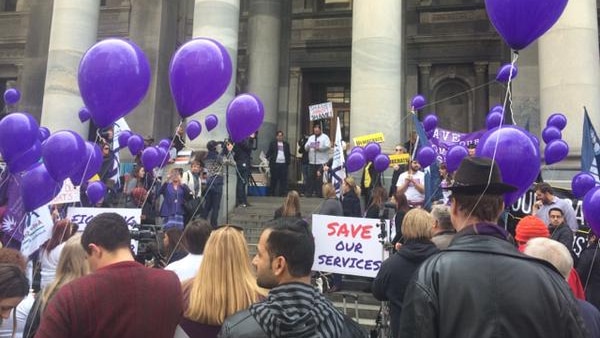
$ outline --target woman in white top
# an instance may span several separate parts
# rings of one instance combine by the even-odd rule
[[[56,270],[60,256],[62,250],[65,242],[69,239],[76,230],[71,222],[63,219],[54,224],[51,238],[47,241],[40,252],[41,274],[41,288],[43,288],[53,281],[55,276]]]

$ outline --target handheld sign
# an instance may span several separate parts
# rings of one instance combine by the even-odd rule
[[[360,146],[362,147],[372,142],[379,143],[383,143],[384,141],[384,134],[381,132],[377,132],[379,133],[375,133],[361,136],[354,137],[353,140],[355,146]]]
[[[315,241],[315,256],[312,270],[329,272],[368,277],[375,277],[381,266],[384,257],[382,247],[378,237],[381,232],[378,226],[379,220],[373,219],[319,215],[313,214],[312,223],[312,230]],[[388,223],[385,228],[390,228]]]
[[[322,119],[333,118],[333,111],[332,102],[327,102],[323,103],[309,106],[309,113],[310,121],[313,121]]]

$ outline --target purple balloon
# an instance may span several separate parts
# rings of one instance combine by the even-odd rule
[[[86,149],[85,154],[77,171],[70,175],[69,177],[72,183],[76,186],[80,185],[91,178],[100,171],[103,161],[103,156],[99,146],[97,144],[90,142],[85,142]]]
[[[35,142],[39,140],[39,126],[36,120],[30,115],[26,113],[11,113],[4,117],[0,122],[0,151],[5,161],[10,162],[16,155],[21,154],[31,148]]]
[[[501,112],[497,111],[492,111],[487,115],[486,120],[486,126],[488,130],[499,127],[502,123],[503,119],[503,115]]]
[[[41,142],[37,141],[30,149],[22,153],[17,155],[7,162],[8,167],[10,172],[14,174],[21,172],[26,170],[36,163],[38,163],[41,158],[42,153],[42,149]]]
[[[420,165],[424,168],[425,168],[431,165],[436,159],[436,153],[434,149],[430,146],[424,146],[418,150],[417,157],[417,159]]]
[[[381,153],[381,148],[379,144],[375,142],[370,142],[364,147],[364,151],[363,153],[366,161],[368,162],[370,161],[374,161],[375,157]]]
[[[7,89],[4,93],[4,99],[5,103],[9,105],[13,105],[17,103],[20,99],[21,95],[19,91],[18,90],[14,88],[9,88],[11,89]]]
[[[129,149],[131,154],[134,156],[138,155],[144,148],[144,142],[143,137],[137,134],[133,134],[135,135],[130,136],[127,142],[128,149]]]
[[[438,119],[436,115],[432,114],[428,114],[423,120],[423,126],[425,131],[427,132],[435,129],[436,128],[437,128],[438,123]]]
[[[508,64],[504,64],[498,71],[496,77],[497,82],[507,83],[518,75],[518,69],[516,65]]]
[[[199,136],[202,130],[202,126],[201,125],[198,121],[194,120],[193,120],[189,122],[188,123],[186,127],[186,133],[190,140],[193,140]]]
[[[181,117],[186,118],[207,107],[214,102],[225,92],[232,78],[232,64],[231,59],[225,47],[215,40],[204,38],[197,38],[187,42],[176,51],[171,60],[169,71],[171,92]]]
[[[350,153],[359,152],[364,155],[364,148],[363,148],[359,146],[354,146],[356,147],[353,147]]]
[[[226,115],[226,123],[228,132],[233,142],[239,142],[259,130],[264,118],[264,107],[260,99],[256,96],[252,94],[241,94],[234,98],[228,105]]]
[[[413,97],[411,101],[411,105],[415,110],[419,110],[423,108],[425,106],[426,102],[426,100],[424,96],[420,95],[417,95]]]
[[[48,172],[57,182],[61,182],[77,171],[86,153],[86,149],[85,142],[80,135],[72,131],[64,130],[53,134],[42,144],[42,154],[44,163]]]
[[[509,46],[515,50],[520,50],[526,47],[552,27],[561,15],[567,4],[567,0],[485,0],[486,8],[489,18],[493,25]]]
[[[120,131],[118,136],[117,139],[119,144],[119,148],[124,148],[128,145],[128,141],[129,139],[133,134],[131,131],[127,130],[122,130],[124,131]]]
[[[142,50],[134,42],[114,38],[110,38],[99,42],[92,46],[83,56],[79,66],[78,79],[79,89],[85,105],[88,109],[95,124],[101,128],[105,128],[134,109],[144,98],[149,87],[151,74],[149,61]]]
[[[542,138],[546,144],[547,144],[554,140],[561,139],[562,135],[561,131],[557,128],[553,126],[547,126],[542,132]]]
[[[386,154],[378,154],[373,161],[373,164],[376,171],[380,173],[383,172],[389,167],[390,163],[390,159],[388,155]]]
[[[567,123],[567,119],[564,114],[559,113],[555,113],[551,115],[550,115],[547,120],[547,127],[551,126],[555,127],[561,131],[566,127]]]
[[[163,139],[159,142],[158,147],[163,148],[166,150],[169,150],[171,145],[171,140],[169,139]]]
[[[448,151],[446,155],[446,163],[448,172],[452,173],[457,170],[461,162],[464,158],[468,156],[468,150],[465,146],[459,145],[453,145]]]
[[[545,159],[546,164],[550,165],[561,161],[567,157],[569,150],[569,146],[564,140],[560,139],[556,139],[549,142],[546,147],[544,151]]]
[[[159,146],[155,148],[158,150],[160,163],[159,164],[159,165],[161,168],[165,166],[168,162],[170,158],[169,156],[169,152],[164,148]]]
[[[158,149],[154,147],[149,147],[145,149],[144,149],[141,156],[141,161],[146,171],[151,171],[155,168],[159,166],[161,162],[160,154]]]
[[[366,162],[364,155],[360,152],[352,152],[347,158],[345,164],[348,171],[349,172],[355,172],[361,170],[364,166]]]
[[[217,116],[213,114],[210,114],[205,117],[205,124],[207,131],[211,131],[212,130],[217,126],[218,122],[218,118]]]
[[[95,181],[91,183],[87,186],[86,193],[88,200],[92,205],[95,205],[101,201],[104,197],[106,193],[106,188],[105,184],[101,181]]]
[[[43,163],[40,163],[22,174],[20,181],[21,194],[25,211],[32,211],[50,202],[60,191],[62,187],[63,181],[55,181],[49,173]]]
[[[87,108],[85,107],[83,107],[79,110],[78,115],[79,119],[82,123],[87,121],[91,118],[91,114]]]
[[[583,210],[584,218],[593,230],[596,235],[600,234],[600,187],[596,186],[587,192],[583,200]]]
[[[40,127],[39,130],[38,140],[41,142],[45,141],[50,135],[50,131],[49,130],[47,127]]]
[[[596,186],[595,178],[589,173],[585,172],[581,172],[573,177],[571,184],[572,190],[574,197],[580,199],[586,195],[586,193]]]
[[[505,194],[504,198],[506,206],[510,206],[521,196],[528,190],[539,174],[540,168],[540,157],[539,148],[535,146],[529,133],[522,128],[512,125],[505,125],[500,128],[496,128],[488,131],[482,136],[476,149],[477,156],[493,158],[495,152],[495,159],[500,169],[503,182],[518,187],[517,191]]]

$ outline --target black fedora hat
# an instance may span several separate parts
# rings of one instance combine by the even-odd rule
[[[498,195],[511,192],[518,190],[515,186],[503,183],[500,171],[498,165],[489,158],[477,157],[466,157],[461,163],[454,176],[454,182],[452,186],[445,189],[457,194],[480,194],[484,193],[493,195],[498,193]]]

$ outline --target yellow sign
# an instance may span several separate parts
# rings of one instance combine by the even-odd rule
[[[378,132],[380,133],[369,134],[369,135],[360,136],[353,138],[353,140],[355,144],[355,146],[364,146],[371,142],[382,143],[384,142],[384,136],[382,132]]]
[[[410,159],[410,155],[408,154],[391,154],[393,155],[389,155],[390,161],[390,167],[392,167],[395,165],[405,165],[409,163]]]

